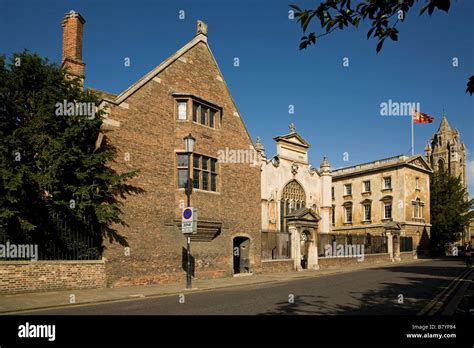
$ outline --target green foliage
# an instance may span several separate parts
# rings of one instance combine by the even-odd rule
[[[431,231],[431,242],[432,248],[438,251],[444,250],[444,244],[458,241],[464,229],[469,225],[470,212],[469,211],[474,205],[474,201],[466,199],[468,196],[466,190],[462,185],[459,177],[450,176],[448,172],[442,170],[432,174],[430,184],[430,206],[431,222],[432,226]]]
[[[305,49],[309,46],[315,44],[318,38],[329,34],[338,29],[342,30],[350,26],[358,28],[361,22],[366,21],[370,22],[371,26],[367,33],[367,39],[372,37],[377,39],[376,52],[378,53],[382,50],[384,42],[388,38],[393,41],[398,41],[398,36],[399,32],[396,27],[399,23],[404,21],[409,12],[418,0],[367,0],[359,2],[357,5],[353,5],[351,0],[327,0],[322,2],[314,9],[302,9],[296,5],[289,5],[295,12],[295,16],[300,24],[302,29],[305,34],[301,39],[299,46],[300,50]],[[451,0],[427,0],[420,10],[420,16],[427,11],[431,16],[435,9],[448,12],[451,4]],[[315,17],[318,19],[323,33],[318,35],[314,32],[306,33],[310,24]],[[471,77],[467,90],[472,95],[474,88]]]
[[[0,57],[0,239],[18,242],[46,242],[51,239],[46,232],[51,230],[51,215],[60,214],[70,221],[86,221],[100,225],[101,231],[111,239],[126,245],[126,241],[111,228],[112,223],[123,223],[120,216],[120,204],[116,198],[120,194],[136,192],[135,188],[126,184],[127,180],[135,176],[137,172],[117,173],[106,165],[114,156],[116,150],[109,144],[96,149],[96,143],[102,122],[103,110],[95,111],[98,100],[97,96],[83,92],[79,79],[68,79],[60,68],[35,54],[26,51],[12,56],[11,63],[7,64],[4,57]],[[58,115],[58,103],[68,102],[94,106],[95,115]]]

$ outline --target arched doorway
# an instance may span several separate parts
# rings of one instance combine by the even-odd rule
[[[234,274],[246,273],[250,273],[250,239],[246,237],[235,237],[233,240],[233,266]]]
[[[288,232],[288,228],[286,218],[291,213],[297,210],[305,207],[306,203],[306,195],[304,190],[302,186],[296,180],[292,180],[283,188],[282,195],[280,201],[280,230],[283,232]]]
[[[301,233],[300,245],[301,259],[301,266],[303,269],[307,269],[308,267],[309,245],[310,243],[310,237],[311,235],[309,231],[306,230]]]

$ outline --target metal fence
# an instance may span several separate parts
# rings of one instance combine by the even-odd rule
[[[328,247],[334,248],[334,242],[336,246],[341,245],[345,246],[348,245],[364,245],[364,254],[369,254],[388,253],[387,236],[375,236],[368,234],[364,235],[360,234],[356,235],[346,234],[348,235],[336,234],[318,234],[317,238],[318,240],[318,257],[324,257],[327,251],[328,250],[333,250]]]
[[[291,251],[290,234],[285,232],[279,232],[263,231],[261,236],[262,252],[262,260],[288,259],[291,258]]]
[[[40,260],[97,260],[102,258],[102,236],[99,225],[91,222],[86,219],[77,219],[58,213],[51,213],[51,225],[44,231],[44,235],[38,243],[38,255]]]

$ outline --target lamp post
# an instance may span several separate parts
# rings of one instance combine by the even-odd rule
[[[193,185],[191,175],[191,155],[194,151],[195,139],[189,132],[189,136],[184,137],[185,146],[185,150],[188,156],[188,176],[186,188],[187,202],[187,207],[190,207],[191,201],[190,201]],[[190,236],[189,234],[186,236],[187,240],[187,260],[186,283],[186,289],[192,289],[191,265],[190,243],[191,244]]]

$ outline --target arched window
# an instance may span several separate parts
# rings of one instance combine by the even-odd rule
[[[281,231],[287,232],[286,217],[292,212],[301,208],[305,207],[306,194],[304,190],[300,184],[295,180],[293,180],[286,185],[283,190],[282,195],[280,202],[280,225]]]
[[[440,171],[444,171],[444,161],[441,159],[439,159],[438,162],[438,170]]]

